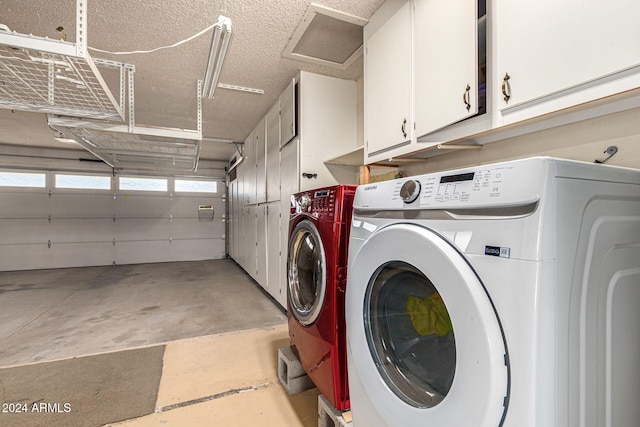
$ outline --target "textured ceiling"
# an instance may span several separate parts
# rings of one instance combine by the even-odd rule
[[[300,69],[347,79],[356,80],[362,76],[362,62],[361,58],[344,71],[281,57],[281,53],[311,3],[307,0],[231,0],[227,1],[197,0],[148,1],[134,0],[85,0],[87,4],[87,40],[90,47],[114,52],[152,49],[161,46],[170,45],[190,37],[214,23],[220,14],[232,19],[233,34],[219,83],[262,89],[263,95],[217,88],[214,99],[203,99],[203,137],[218,138],[243,141]],[[196,129],[196,81],[203,78],[211,36],[208,32],[202,36],[180,46],[147,54],[115,55],[89,50],[92,57],[135,64],[135,103],[136,125]],[[0,23],[19,33],[59,38],[56,28],[62,26],[69,42],[75,42],[75,0],[44,1],[40,0],[2,0]],[[44,114],[0,110],[0,144],[70,148],[52,139],[55,135],[47,126]],[[368,19],[384,0],[321,0],[314,3]],[[200,158],[227,160],[235,150],[234,145],[204,140]]]

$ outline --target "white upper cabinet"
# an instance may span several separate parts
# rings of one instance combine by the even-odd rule
[[[640,85],[640,29],[640,3],[636,0],[612,0],[605,2],[593,0],[501,0],[494,3],[497,19],[497,72],[495,76],[496,89],[501,91],[498,109],[503,115],[505,124],[510,123],[562,109],[636,88]]]
[[[355,148],[357,136],[357,126],[356,85],[354,81],[342,79],[301,71],[298,77],[298,129],[299,143],[300,191],[344,183],[354,183],[356,174],[349,168],[341,168],[326,164],[325,160]],[[282,170],[281,175],[291,172]]]
[[[415,133],[419,137],[474,115],[478,113],[478,79],[477,0],[415,0],[414,4],[415,88]]]
[[[378,28],[373,28],[370,23],[365,29],[365,104],[364,108],[365,120],[365,152],[368,158],[394,147],[409,144],[412,139],[412,124],[411,105],[412,83],[412,26],[410,2],[405,2],[391,17]]]
[[[485,0],[388,0],[374,15],[365,29],[365,163],[372,163],[411,153],[445,142],[445,137],[436,133],[455,124],[457,128],[450,138],[456,138],[490,128],[490,120],[472,121],[465,127],[456,124],[467,119],[485,114],[487,110],[486,85],[486,36],[487,32]]]

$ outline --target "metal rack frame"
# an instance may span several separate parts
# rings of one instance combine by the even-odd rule
[[[76,43],[4,31],[0,31],[0,108],[110,120],[124,121],[124,77],[128,64],[101,60],[93,60],[87,52],[87,21],[86,0],[76,0]],[[97,67],[113,68],[120,71],[120,103],[117,102]]]
[[[128,73],[129,99],[128,125],[58,116],[49,116],[49,125],[77,143],[115,169],[161,172],[196,172],[198,164],[202,137],[202,81],[198,81],[197,90],[197,130],[192,130],[134,125],[134,94],[133,73],[130,69]]]

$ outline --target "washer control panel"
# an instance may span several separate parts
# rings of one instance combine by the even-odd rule
[[[354,206],[365,208],[369,207],[414,209],[419,208],[432,208],[439,209],[478,206],[511,205],[532,202],[539,199],[548,169],[549,164],[543,157],[518,161],[507,162],[448,172],[430,174],[360,186],[357,191]]]

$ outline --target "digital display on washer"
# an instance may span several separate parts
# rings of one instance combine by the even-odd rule
[[[472,181],[474,178],[475,173],[473,172],[468,172],[470,173],[458,174],[459,175],[442,176],[440,180],[440,183],[447,183],[465,181]]]

